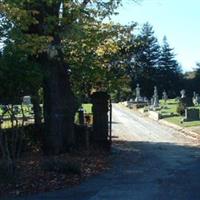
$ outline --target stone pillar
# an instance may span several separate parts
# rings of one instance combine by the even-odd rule
[[[91,95],[92,104],[93,104],[92,110],[93,114],[93,137],[92,137],[95,144],[104,148],[106,148],[110,146],[109,144],[108,135],[108,101],[110,97],[109,96],[106,92],[96,92]]]

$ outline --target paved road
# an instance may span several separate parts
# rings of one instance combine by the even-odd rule
[[[60,200],[58,199],[67,200],[200,200],[200,150],[197,141],[181,134],[173,129],[141,116],[126,109],[123,109],[117,105],[113,105],[113,130],[116,141],[114,145],[112,159],[113,157],[113,167],[108,171],[95,177],[90,178],[79,186],[73,188],[55,192],[42,194],[25,198],[19,198],[20,200],[24,199],[33,200]]]

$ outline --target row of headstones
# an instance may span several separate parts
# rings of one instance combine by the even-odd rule
[[[24,96],[22,99],[22,104],[25,105],[29,106],[32,105],[31,98],[30,96]],[[21,111],[20,107],[18,105],[14,105],[13,107],[13,111],[15,115],[19,114]],[[5,113],[9,111],[8,105],[1,105],[1,110],[2,108],[3,113]],[[30,112],[32,113],[34,111],[31,110]],[[32,110],[32,107],[31,108]]]
[[[192,102],[195,106],[196,105],[200,104],[200,98],[199,94],[194,91],[193,93]],[[184,90],[182,90],[180,91],[181,95],[181,99],[182,99],[186,98],[186,91]]]
[[[142,98],[140,93],[141,89],[139,85],[140,84],[137,84],[136,91],[136,95],[135,102],[137,103],[144,102],[151,106],[155,107],[159,107],[159,100],[158,91],[156,86],[154,86],[154,93],[150,101],[150,103],[147,97]],[[164,90],[163,94],[163,98],[167,100],[167,94]]]
[[[151,106],[155,107],[159,107],[159,100],[158,91],[156,86],[154,86],[154,93],[150,101],[150,104],[147,98],[145,97],[141,97],[140,93],[141,89],[139,85],[140,84],[137,84],[136,91],[136,95],[135,102],[147,102]],[[196,105],[200,104],[200,97],[198,93],[194,92],[193,91],[193,96],[192,101],[194,105]],[[166,91],[164,90],[162,94],[163,94],[162,98],[166,104],[167,99],[168,101],[168,96]],[[186,92],[184,89],[180,91],[181,97],[181,99],[186,98]]]

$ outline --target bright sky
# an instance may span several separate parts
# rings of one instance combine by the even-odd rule
[[[143,0],[136,4],[131,1],[133,0],[124,0],[125,2],[119,10],[119,15],[113,17],[112,19],[123,24],[127,24],[132,21],[138,22],[140,26],[144,23],[148,21],[153,27],[157,38],[161,42],[164,35],[166,35],[169,43],[171,47],[173,47],[175,52],[177,56],[177,59],[182,66],[184,71],[189,71],[193,70],[196,66],[196,62],[200,61],[200,4],[200,0]]]

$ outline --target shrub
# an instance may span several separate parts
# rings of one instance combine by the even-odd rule
[[[177,104],[176,112],[181,115],[184,115],[186,106],[184,105],[182,101],[179,101],[178,106]]]

